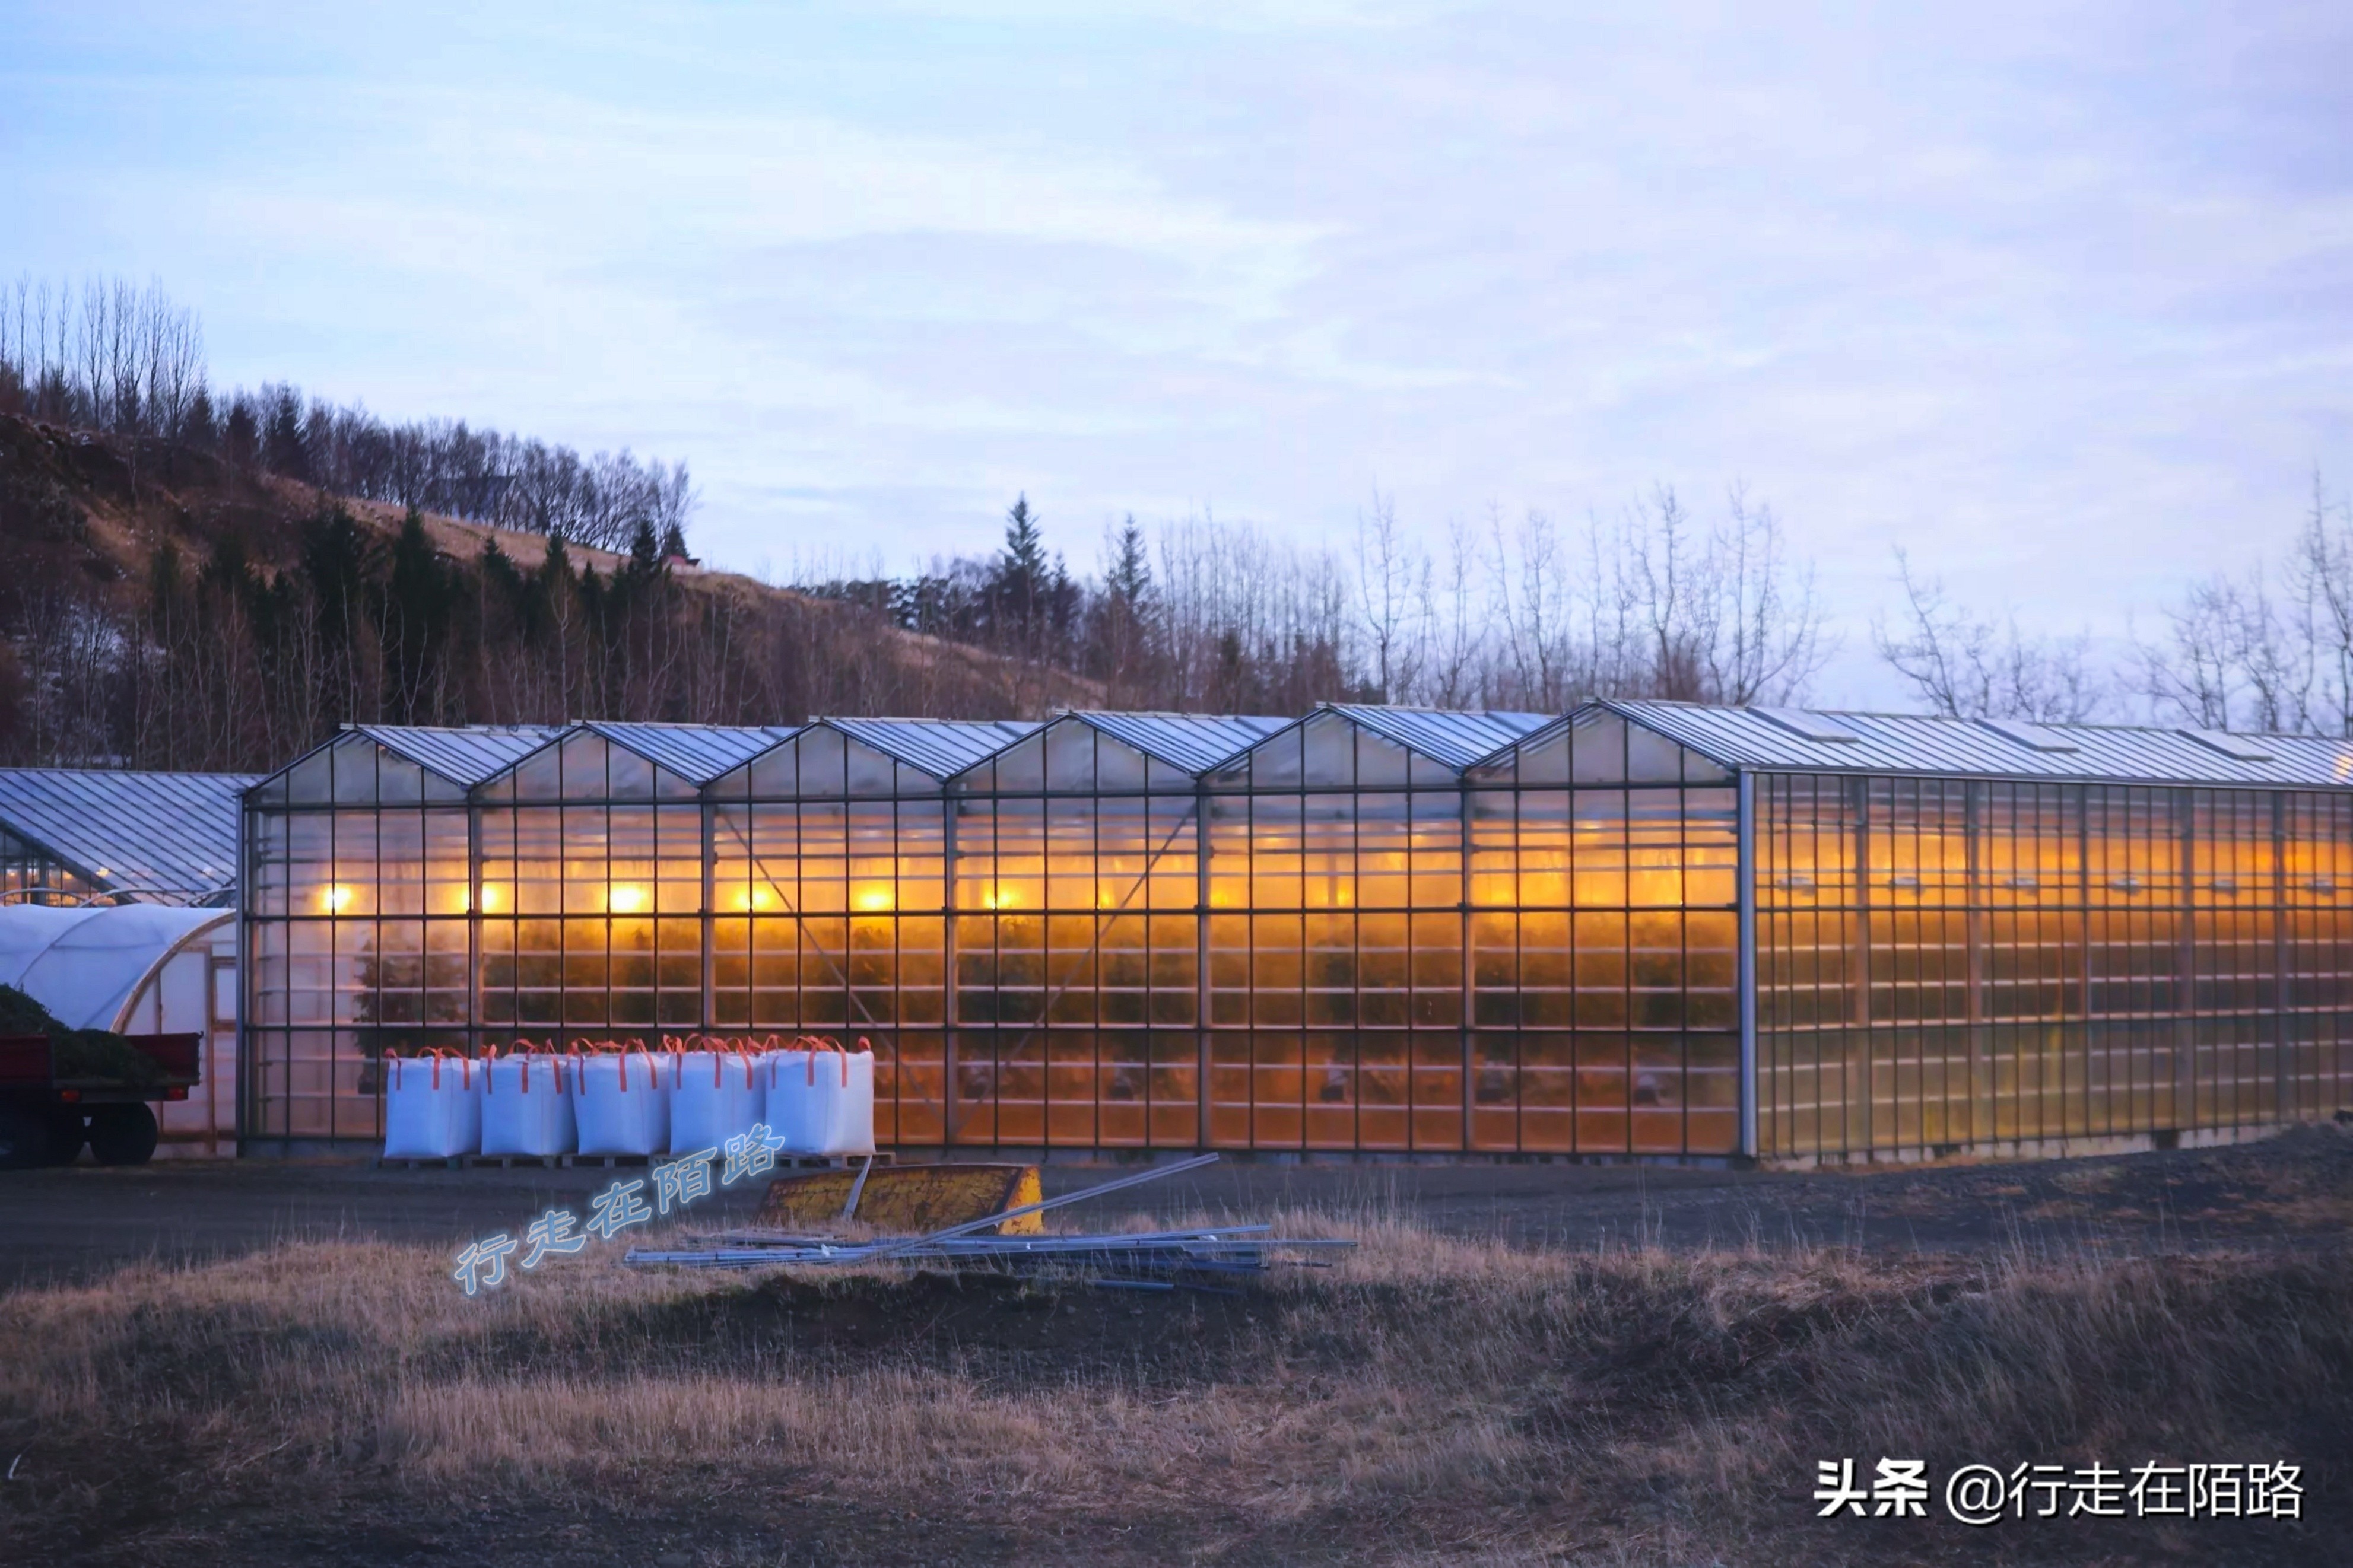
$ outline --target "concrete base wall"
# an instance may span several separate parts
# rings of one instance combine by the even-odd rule
[[[2276,1136],[2296,1126],[2320,1124],[2325,1116],[2302,1121],[2209,1129],[2161,1130],[2147,1132],[2037,1140],[1995,1140],[1970,1143],[1799,1156],[1763,1156],[1757,1162],[1760,1168],[1780,1170],[1919,1165],[1953,1162],[2007,1162],[2119,1154],[2166,1149],[2211,1147],[2254,1142]]]

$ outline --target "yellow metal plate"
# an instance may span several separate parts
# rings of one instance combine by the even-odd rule
[[[923,1235],[1040,1201],[1042,1193],[1037,1166],[1009,1163],[874,1166],[867,1180],[853,1219],[888,1234]],[[828,1170],[774,1180],[754,1223],[763,1227],[788,1229],[839,1221],[858,1173],[853,1170]],[[997,1234],[1041,1234],[1042,1216],[1032,1213],[996,1226]]]

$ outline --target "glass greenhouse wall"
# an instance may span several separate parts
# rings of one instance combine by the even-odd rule
[[[1767,1152],[1808,1155],[2205,1131],[2327,1116],[2353,1098],[2353,799],[2340,794],[1789,775],[1758,780],[1759,1117]]]
[[[81,904],[98,890],[94,882],[38,845],[0,826],[0,901],[16,902]]]
[[[2192,739],[2113,757],[2084,730],[2082,748],[2018,728],[1622,703],[1557,716],[1324,707],[1301,720],[1069,713],[1042,725],[839,719],[787,730],[589,723],[560,731],[353,730],[249,792],[246,812],[247,1137],[264,1145],[378,1137],[385,1054],[701,1033],[862,1036],[877,1049],[878,1139],[905,1148],[1163,1148],[1689,1158],[1883,1156],[2134,1134],[2161,1139],[2328,1114],[2348,1100],[2353,893],[2353,792],[2327,788],[2337,753],[2233,761]],[[1989,776],[2148,767],[2195,779],[2189,749],[2263,788]]]

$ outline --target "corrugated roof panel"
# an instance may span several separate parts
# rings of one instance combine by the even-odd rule
[[[968,769],[1041,727],[1036,722],[1022,721],[948,721],[828,717],[821,721],[880,752],[943,781]]]
[[[1074,712],[1072,716],[1153,757],[1198,777],[1294,721],[1278,717],[1150,712],[1086,711]]]
[[[1927,716],[1837,712],[1835,721],[1859,737],[1853,742],[1809,741],[1755,710],[1650,700],[1627,700],[1601,705],[1729,766],[1757,770],[1946,774],[2218,786],[2353,788],[2353,742],[2306,736],[2232,737],[2248,742],[2234,755],[2175,728],[2046,723],[2032,728],[2069,745],[2069,750],[2031,747],[1974,721]]]
[[[585,727],[665,769],[699,785],[707,784],[798,731],[800,726],[731,726],[641,722],[589,721]]]
[[[215,890],[235,881],[241,794],[259,781],[259,775],[57,769],[0,769],[0,822],[102,886],[121,889],[153,888],[191,895]]]
[[[536,725],[445,727],[373,725],[358,726],[359,731],[449,782],[469,787],[483,782],[565,732],[566,726]]]
[[[1558,716],[1505,710],[1450,710],[1386,706],[1331,704],[1330,709],[1369,729],[1459,772],[1521,739]]]

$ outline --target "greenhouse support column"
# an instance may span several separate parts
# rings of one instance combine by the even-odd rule
[[[1947,1095],[1948,1142],[1974,1143],[1987,1136],[1979,1116],[1980,1104],[1990,1107],[1990,1092],[1987,1087],[1987,993],[1991,921],[1989,911],[1990,881],[1985,864],[1988,805],[1986,784],[1975,781],[1964,784],[1965,884],[1964,933],[1966,974],[1965,1015],[1968,1043],[1966,1135],[1955,1138],[1950,1121],[1951,1093],[1948,1083]],[[2007,929],[2014,941],[2018,921],[2013,915]],[[2016,863],[2014,813],[2011,865]]]
[[[1757,973],[1756,866],[1753,775],[1744,770],[1736,777],[1736,977],[1739,1035],[1738,1098],[1738,1152],[1753,1161],[1759,1152],[1758,1124],[1759,1089],[1757,1031]]]
[[[1847,783],[1853,807],[1852,850],[1853,869],[1850,895],[1854,913],[1851,965],[1852,1037],[1848,1048],[1841,1135],[1845,1153],[1872,1147],[1873,1090],[1873,1058],[1871,991],[1872,935],[1870,781],[1857,776]]]
[[[2174,827],[2172,880],[2176,892],[2174,917],[2177,921],[2171,1006],[2177,1058],[2175,1067],[2177,1125],[2200,1127],[2200,1063],[2196,1016],[2196,910],[2191,883],[2195,864],[2195,795],[2188,790],[2164,791],[2171,804]],[[2208,1111],[2220,1110],[2218,1084],[2207,1094]]]
[[[1209,935],[1211,828],[1210,798],[1205,778],[1196,782],[1195,827],[1197,838],[1196,941],[1197,1021],[1197,1146],[1206,1151],[1212,1143],[1212,1053],[1210,1041],[1211,1006],[1210,950]]]
[[[699,1030],[707,1035],[713,1029],[715,1019],[715,805],[706,797],[700,804],[701,883],[701,993]],[[746,935],[747,961],[749,942],[747,906]]]
[[[236,958],[238,969],[238,1005],[236,1026],[237,1113],[236,1121],[237,1146],[240,1154],[246,1152],[244,1138],[248,1125],[259,1131],[260,1117],[259,1068],[252,1025],[260,987],[260,965],[256,960],[252,912],[259,888],[253,807],[241,800],[238,816]]]
[[[943,931],[944,988],[942,1028],[943,1052],[942,1138],[944,1147],[956,1143],[960,1079],[957,1022],[959,1015],[960,985],[958,946],[958,923],[956,805],[944,781],[941,789],[943,843]]]
[[[467,1034],[470,1056],[481,1055],[485,1009],[482,1005],[482,845],[480,807],[470,798],[466,805],[468,871],[469,884],[467,901],[468,966]],[[385,1096],[379,1095],[380,1118]]]
[[[2075,1003],[2082,1035],[2088,1049],[2096,1031],[2093,1014],[2094,990],[2094,916],[2092,892],[2094,878],[2091,858],[2090,816],[2095,796],[2090,787],[2077,787],[2078,806],[2074,815],[2075,835],[2076,887],[2072,889],[2079,915],[2080,947]],[[2018,1052],[2014,1090],[2017,1100],[2013,1110],[2013,1139],[2023,1138],[2023,1051]],[[2151,1115],[2155,1114],[2156,1100],[2154,1050],[2151,1044]],[[2108,929],[2104,919],[2097,929],[2104,939]]]
[[[2293,1119],[2300,1108],[2291,1104],[2295,1095],[2290,1086],[2299,1080],[2291,1067],[2298,1032],[2290,1012],[2294,993],[2288,970],[2293,952],[2288,934],[2287,897],[2287,795],[2269,791],[2269,824],[2273,979],[2273,1030],[2275,1041],[2272,1121],[2282,1123]]]
[[[1467,1152],[1476,1148],[1473,1046],[1474,966],[1472,933],[1472,834],[1470,790],[1467,776],[1459,783],[1456,793],[1458,816],[1460,992],[1459,1004],[1461,1134],[1460,1148]]]

